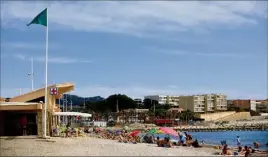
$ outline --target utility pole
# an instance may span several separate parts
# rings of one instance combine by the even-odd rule
[[[119,111],[118,100],[116,100],[116,111],[118,114]]]
[[[31,57],[31,73],[28,73],[28,77],[29,75],[31,79],[31,89],[33,92],[34,88],[34,78],[33,65],[33,57]]]
[[[71,108],[70,106],[71,110],[72,112],[72,97],[70,93],[71,92],[69,92],[71,104]]]
[[[155,116],[155,100],[154,102],[154,118]]]
[[[84,110],[85,108],[85,100],[86,98],[84,96]]]

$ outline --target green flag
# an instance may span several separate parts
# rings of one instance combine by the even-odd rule
[[[47,26],[47,8],[40,13],[28,24],[26,25],[29,26],[32,24],[39,24],[45,26]]]

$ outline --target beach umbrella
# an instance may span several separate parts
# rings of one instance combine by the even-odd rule
[[[164,133],[174,136],[180,136],[178,134],[174,129],[166,127],[162,127],[158,130],[162,130]]]
[[[150,130],[146,133],[151,134],[156,134],[160,131],[159,130],[155,128]]]
[[[140,131],[134,131],[132,132],[128,135],[133,137],[138,135],[139,133],[140,135]]]

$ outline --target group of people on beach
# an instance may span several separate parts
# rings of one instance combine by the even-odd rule
[[[109,130],[105,130],[101,131],[98,129],[96,128],[92,131],[100,135],[99,137],[101,138],[114,140],[118,140],[118,142],[129,143],[137,144],[138,143],[142,142],[146,143],[157,144],[157,146],[162,147],[170,148],[174,146],[192,146],[196,148],[199,147],[201,147],[198,141],[196,140],[193,141],[192,135],[185,132],[180,134],[179,136],[179,140],[177,141],[171,140],[169,135],[166,135],[163,139],[159,139],[161,138],[157,136],[156,139],[154,134],[146,134],[145,132],[145,135],[141,137],[142,136],[133,136],[129,134],[127,130],[123,130],[121,131],[119,130],[114,132]]]
[[[226,144],[226,140],[222,141],[221,140],[222,148],[222,152],[219,154],[224,155],[244,155],[245,157],[249,157],[251,153],[256,153],[261,154],[266,152],[264,152],[259,150],[260,145],[261,144],[257,142],[253,142],[253,148],[249,146],[245,145],[243,148],[241,145],[241,141],[239,136],[237,136],[236,142],[237,144],[237,148],[232,148],[228,147],[227,142]]]
[[[118,140],[118,142],[127,143],[131,143],[136,144],[141,142],[155,144],[159,147],[172,148],[170,147],[177,146],[184,146],[189,147],[191,146],[195,148],[202,147],[201,145],[204,145],[204,143],[202,140],[200,145],[199,140],[193,140],[193,139],[192,135],[186,132],[182,133],[179,133],[179,140],[175,142],[173,138],[172,140],[168,134],[162,139],[160,139],[160,137],[155,134],[146,134],[146,130],[144,133],[144,136],[140,136],[136,135],[134,136],[126,130],[119,130],[115,131],[105,130],[101,130],[98,128],[94,128],[92,133],[98,134],[100,138],[115,140]],[[232,155],[230,156],[239,155],[245,155],[243,156],[248,157],[253,153],[264,154],[268,152],[258,150],[261,144],[257,142],[253,142],[253,148],[247,145],[243,147],[241,145],[241,141],[239,136],[238,135],[236,140],[237,144],[237,148],[230,148],[227,144],[226,140],[221,141],[221,146],[217,146],[218,148],[222,150],[220,154],[221,155]]]

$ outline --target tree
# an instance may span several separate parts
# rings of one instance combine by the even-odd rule
[[[196,117],[195,113],[189,110],[188,110],[181,112],[179,116],[179,119],[182,120],[186,121],[194,119]]]
[[[116,94],[109,96],[106,100],[107,106],[110,106],[108,107],[112,112],[116,112],[116,106],[118,102],[118,106],[119,110],[129,109],[133,109],[138,107],[137,106],[134,100],[129,97],[125,95],[117,94]]]
[[[127,96],[125,95],[117,94],[109,96],[107,99],[106,99],[102,101],[96,102],[87,102],[86,105],[86,110],[87,112],[92,111],[99,113],[103,113],[116,112],[117,106],[117,102],[119,110],[130,109],[136,108],[137,107],[135,101]]]
[[[250,115],[253,116],[260,116],[261,114],[259,112],[252,110],[250,110]]]

